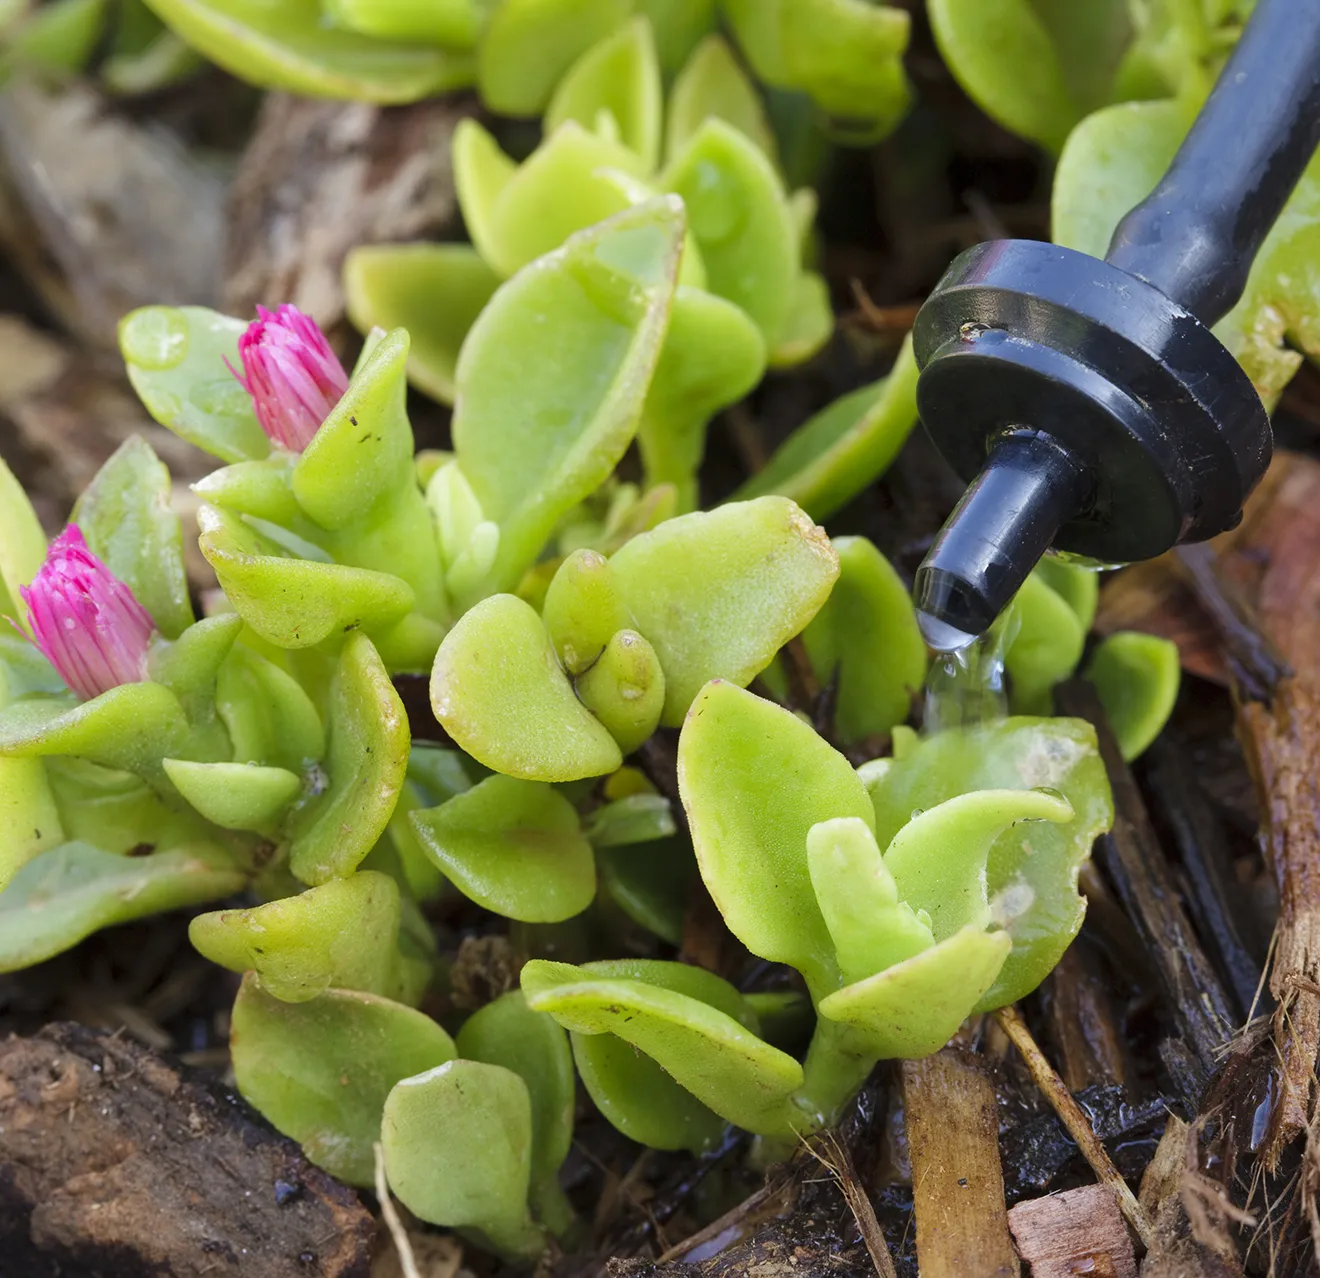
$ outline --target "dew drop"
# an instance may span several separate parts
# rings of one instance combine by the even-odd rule
[[[120,340],[123,356],[128,363],[149,371],[165,371],[178,365],[185,357],[189,343],[188,327],[185,320],[175,308],[163,306],[150,306],[135,311],[125,320],[120,332]]]

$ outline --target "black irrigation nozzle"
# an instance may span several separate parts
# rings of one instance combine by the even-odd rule
[[[1180,542],[1204,540],[1236,525],[1247,495],[1264,473],[1273,447],[1269,420],[1250,380],[1210,329],[1239,299],[1254,257],[1320,142],[1320,1],[1260,0],[1231,58],[1158,188],[1120,222],[1104,261],[1053,244],[1010,240],[980,244],[957,257],[917,316],[913,342],[919,367],[918,406],[925,429],[969,488],[917,572],[915,598],[930,643],[947,648],[985,631],[1050,546],[1113,564],[1154,557]]]

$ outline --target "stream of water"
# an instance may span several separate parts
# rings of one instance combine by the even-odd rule
[[[1007,712],[1004,657],[1016,626],[1014,609],[1008,608],[983,636],[965,634],[929,616],[919,617],[923,633],[936,652],[927,676],[923,725],[925,734],[930,735],[951,728],[966,727],[1004,717]]]

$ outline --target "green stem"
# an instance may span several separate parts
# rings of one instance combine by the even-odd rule
[[[804,1135],[834,1124],[844,1107],[866,1080],[878,1058],[868,1054],[858,1054],[847,1047],[845,1027],[820,1016],[810,1043],[804,1066],[804,1083],[792,1099],[802,1112],[803,1124],[799,1131]]]
[[[529,1202],[533,1216],[547,1230],[562,1242],[568,1243],[580,1229],[581,1222],[560,1185],[557,1176],[534,1176],[529,1188]]]

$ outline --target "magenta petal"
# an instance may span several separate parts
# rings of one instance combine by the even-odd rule
[[[258,317],[239,338],[239,353],[243,366],[243,377],[231,369],[252,398],[256,414],[265,433],[277,445],[295,451],[303,451],[348,387],[348,376],[316,324],[293,305],[284,304],[274,313],[258,305]]]
[[[155,628],[152,619],[126,584],[117,578],[88,548],[78,526],[70,524],[50,545],[46,559],[31,585],[21,589],[35,643],[74,692],[86,701],[118,685],[146,680],[148,645]]]

